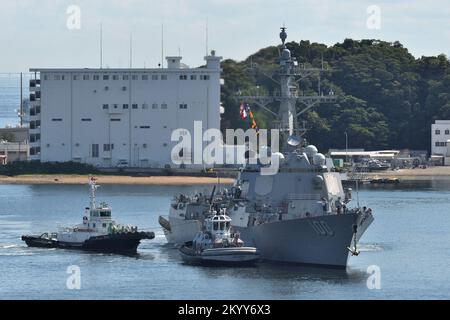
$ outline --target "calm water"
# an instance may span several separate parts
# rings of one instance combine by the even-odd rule
[[[346,271],[342,271],[287,265],[261,264],[250,268],[212,268],[183,265],[176,250],[165,245],[165,240],[157,222],[158,215],[167,213],[170,195],[179,192],[203,191],[204,187],[120,186],[102,186],[98,193],[99,200],[108,202],[113,207],[113,215],[119,222],[138,225],[142,228],[156,230],[156,239],[141,242],[138,257],[88,253],[55,249],[27,248],[20,240],[21,234],[52,230],[58,225],[71,225],[79,222],[88,199],[87,186],[54,186],[0,185],[0,298],[27,299],[231,299],[341,299],[450,298],[450,183],[421,182],[413,185],[389,188],[365,187],[360,193],[360,201],[367,204],[375,210],[376,220],[362,240],[361,253],[358,257],[351,257]],[[71,265],[78,265],[81,269],[81,290],[66,289],[67,268]],[[381,289],[369,290],[366,285],[367,269],[371,265],[378,265],[381,271]]]

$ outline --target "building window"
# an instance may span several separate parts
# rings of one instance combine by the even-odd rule
[[[59,75],[55,75],[54,78],[54,80],[61,80],[61,76]]]
[[[162,105],[161,103],[161,109],[167,109],[167,104],[163,103]]]
[[[167,80],[167,75],[161,75],[161,80]]]
[[[449,135],[450,134],[450,130],[448,129],[445,130],[445,135]]]
[[[129,105],[127,104],[123,104],[123,109],[129,109]]]
[[[104,110],[109,109],[109,105],[107,104],[103,104],[103,107],[102,107]]]
[[[435,132],[436,135],[440,135],[440,130],[436,129]]]
[[[111,151],[111,145],[109,144],[103,144],[103,150],[104,152],[108,152]]]
[[[122,79],[125,80],[129,80],[129,76],[127,75],[123,75]]]
[[[148,75],[142,75],[142,80],[148,80]]]
[[[77,75],[73,75],[73,80],[79,80],[79,76]]]
[[[140,126],[141,129],[150,129],[150,126],[146,125],[148,126]]]
[[[180,75],[179,78],[181,80],[187,80],[187,75]]]
[[[132,75],[132,80],[138,80],[138,76],[136,75]]]
[[[118,109],[118,104],[114,104],[113,107],[114,109]]]
[[[103,75],[103,80],[109,80],[109,75]]]
[[[190,78],[192,80],[196,80],[197,76],[196,78],[196,75],[191,75]]]
[[[86,122],[90,122],[93,120],[90,118],[82,118],[81,121]]]
[[[63,121],[62,120],[62,118],[53,118],[52,121],[59,122]]]
[[[210,76],[208,75],[200,75],[200,80],[209,80],[210,78]]]
[[[152,105],[152,109],[158,109],[158,104],[154,103]]]
[[[143,146],[143,148],[147,148],[147,144],[145,143],[141,146]]]
[[[187,104],[180,104],[179,107],[179,109],[187,109]]]
[[[44,80],[49,80],[49,76],[48,75],[44,75],[43,79],[44,77]]]
[[[89,75],[83,75],[83,80],[89,80]]]
[[[113,80],[119,80],[119,76],[117,75],[113,75],[112,79],[113,77]]]
[[[132,109],[138,109],[138,104],[132,104]]]
[[[142,103],[142,109],[148,109],[148,104],[144,103],[143,105]]]
[[[98,158],[99,156],[99,145],[97,144],[92,144],[92,157],[94,158]]]
[[[152,75],[152,80],[158,80],[158,75]]]
[[[99,80],[100,79],[99,75],[94,75],[93,78],[93,80]]]
[[[109,121],[114,122],[119,122],[122,120],[118,118],[113,118]]]

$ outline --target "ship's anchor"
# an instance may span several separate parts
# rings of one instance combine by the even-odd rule
[[[356,238],[357,230],[357,226],[355,223],[353,226],[353,237],[354,243],[353,248],[349,247],[347,247],[352,256],[358,256],[360,252],[357,249],[357,242]]]

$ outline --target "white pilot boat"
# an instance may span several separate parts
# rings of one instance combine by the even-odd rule
[[[188,242],[179,249],[180,254],[185,262],[207,264],[223,264],[230,265],[251,264],[257,262],[260,256],[259,250],[254,247],[245,247],[243,242],[240,238],[238,233],[233,233],[231,229],[231,218],[223,213],[206,218],[204,224],[205,230],[197,233],[192,241]]]
[[[70,228],[64,228],[58,232],[48,233],[44,233],[40,235],[23,235],[22,240],[30,247],[79,249],[84,250],[102,252],[112,252],[132,254],[135,253],[139,244],[142,239],[153,239],[155,236],[154,232],[150,232],[138,231],[137,226],[126,226],[116,223],[111,217],[111,208],[105,203],[96,204],[95,199],[95,193],[98,186],[94,178],[90,177],[89,182],[91,194],[90,195],[90,207],[87,207],[82,223]]]

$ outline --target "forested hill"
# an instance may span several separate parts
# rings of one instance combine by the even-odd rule
[[[450,119],[450,63],[445,55],[415,59],[398,41],[393,43],[375,40],[362,40],[358,41],[347,39],[342,43],[329,47],[322,44],[305,41],[288,43],[287,47],[299,63],[307,66],[320,67],[323,59],[324,68],[331,68],[321,76],[321,91],[327,93],[332,89],[339,98],[338,104],[322,104],[314,107],[303,119],[309,129],[305,137],[324,151],[330,148],[345,148],[345,132],[348,132],[349,148],[361,147],[367,150],[391,148],[430,149],[430,125],[436,119]],[[222,101],[226,110],[222,117],[222,128],[249,128],[249,122],[239,119],[239,101],[233,98],[239,90],[243,95],[251,93],[273,93],[277,86],[263,74],[249,72],[250,63],[256,63],[260,68],[268,69],[276,67],[275,60],[278,56],[279,48],[274,46],[262,49],[242,62],[227,60],[222,62],[224,85],[222,89]],[[250,103],[259,128],[268,128],[274,116]],[[312,76],[311,79],[301,82],[301,90],[306,94],[317,94],[318,81]]]

